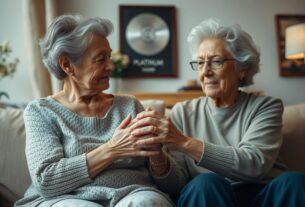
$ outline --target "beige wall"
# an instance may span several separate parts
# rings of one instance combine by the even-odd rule
[[[279,76],[278,71],[278,62],[274,21],[275,14],[305,14],[305,0],[299,0],[278,0],[189,0],[156,0],[152,1],[134,0],[116,0],[112,1],[108,0],[59,0],[60,13],[79,13],[87,17],[98,16],[108,18],[113,21],[115,27],[115,31],[109,38],[113,50],[119,49],[119,31],[118,6],[121,4],[128,5],[126,4],[169,5],[175,5],[177,9],[179,76],[177,79],[148,79],[124,80],[121,87],[128,91],[173,92],[180,87],[189,79],[197,78],[196,73],[191,71],[188,63],[190,58],[186,42],[186,38],[192,27],[196,25],[205,18],[212,17],[218,18],[229,24],[233,24],[237,23],[250,33],[257,44],[261,49],[261,72],[255,78],[255,84],[249,89],[254,90],[263,90],[265,94],[281,98],[285,104],[291,104],[305,102],[305,93],[299,93],[305,89],[305,77],[293,78],[284,78]],[[25,30],[22,24],[21,5],[21,0],[9,0],[11,1],[0,0],[0,22],[1,28],[0,37],[0,41],[7,39],[11,41],[14,51],[14,55],[18,56],[21,60],[17,73],[13,79],[0,80],[0,91],[7,91],[11,96],[11,101],[28,101],[32,99],[32,95],[27,71],[25,58],[27,50],[24,47],[22,32]]]

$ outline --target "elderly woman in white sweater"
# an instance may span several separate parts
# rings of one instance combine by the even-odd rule
[[[164,123],[157,136],[143,140],[139,140],[137,144],[147,144],[162,143],[172,152],[177,154],[177,158],[183,167],[185,177],[190,180],[181,192],[177,202],[177,206],[198,206],[202,207],[209,206],[217,207],[254,206],[305,206],[305,178],[304,174],[294,172],[284,173],[285,168],[278,156],[282,141],[281,131],[283,106],[281,100],[270,97],[260,97],[240,91],[239,87],[247,86],[253,83],[253,77],[259,70],[260,55],[258,50],[249,34],[242,30],[240,26],[223,26],[216,20],[208,19],[193,28],[188,37],[193,59],[190,63],[191,69],[198,72],[198,78],[201,84],[202,90],[206,96],[176,104],[172,110],[171,117],[171,122],[152,114],[152,112],[146,111],[138,115],[137,119],[143,120],[136,124],[141,125],[152,123]],[[142,129],[136,129],[133,134],[144,133]]]
[[[137,146],[133,145],[139,139],[144,139],[155,133],[155,127],[150,125],[142,126],[135,126],[135,116],[144,109],[134,97],[111,95],[102,92],[109,87],[109,76],[114,67],[111,58],[111,50],[107,37],[113,29],[111,22],[105,19],[97,18],[85,20],[78,16],[64,15],[59,17],[50,25],[44,39],[40,42],[44,64],[55,77],[63,81],[63,88],[60,92],[48,97],[35,100],[28,105],[24,113],[26,132],[26,153],[32,184],[26,192],[24,198],[18,201],[14,206],[73,207],[88,207],[115,206],[120,207],[131,206],[152,207],[159,206],[169,207],[174,205],[167,195],[159,190],[159,186],[164,192],[175,193],[183,184],[183,180],[177,187],[182,173],[173,160],[165,167],[159,168],[159,162],[170,161],[166,153],[162,151],[159,144]],[[143,129],[146,133],[136,137],[130,133],[136,129]]]

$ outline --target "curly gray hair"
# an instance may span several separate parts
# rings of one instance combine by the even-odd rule
[[[212,19],[208,19],[203,21],[198,25],[194,27],[188,36],[187,41],[189,45],[192,58],[197,58],[197,54],[200,44],[204,39],[215,38],[223,39],[226,45],[226,49],[232,56],[236,61],[235,65],[237,69],[246,69],[247,71],[245,79],[240,83],[240,87],[247,86],[253,84],[253,76],[259,72],[260,58],[260,53],[251,36],[246,32],[238,25],[228,26],[224,26],[219,23],[219,20]]]
[[[66,74],[61,68],[58,61],[61,55],[65,55],[72,63],[77,65],[81,63],[82,59],[81,57],[91,40],[91,38],[87,38],[89,34],[97,34],[103,37],[107,37],[113,30],[113,25],[109,20],[96,17],[90,19],[84,20],[81,15],[63,15],[56,18],[51,24],[48,29],[44,38],[40,41],[40,45],[43,61],[44,64],[47,68],[57,79],[61,80],[65,78]]]

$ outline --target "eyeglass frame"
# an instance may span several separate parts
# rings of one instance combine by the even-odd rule
[[[214,70],[213,71],[222,69],[225,62],[228,61],[236,61],[236,59],[230,58],[226,58],[221,60],[200,61],[190,61],[189,64],[191,65],[191,69],[194,71],[201,71],[202,69],[205,65],[207,63],[210,70]],[[211,65],[213,62],[222,62],[220,67],[218,68],[212,68]],[[203,62],[202,68],[200,70],[198,66],[198,64],[199,66],[199,62]],[[193,64],[197,64],[197,67],[193,67]]]

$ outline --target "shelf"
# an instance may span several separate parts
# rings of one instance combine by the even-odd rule
[[[120,92],[120,94],[127,94],[135,96],[138,100],[148,100],[150,99],[161,100],[165,101],[165,104],[167,108],[171,108],[172,107],[178,102],[180,102],[200,97],[200,96],[204,96],[203,92],[199,90],[195,90],[197,91],[193,91],[173,92],[125,92]],[[263,96],[265,92],[261,91],[245,91],[248,93],[253,93],[258,96]]]
[[[171,92],[173,93],[165,92],[164,93],[162,92],[158,93],[154,92],[122,92],[122,94],[127,94],[135,96],[138,100],[147,100],[152,99],[161,100],[165,101],[165,104],[167,108],[171,108],[172,107],[178,102],[179,102],[196,98],[204,95],[202,91],[189,91],[185,92]]]

